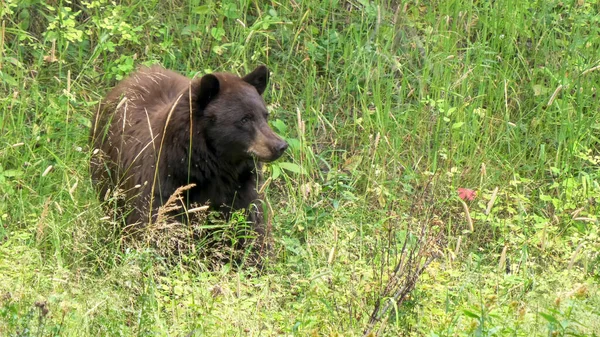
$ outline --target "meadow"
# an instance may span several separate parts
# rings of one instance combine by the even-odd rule
[[[600,98],[600,0],[395,1],[341,0],[316,1],[184,0],[2,0],[0,8],[0,336],[594,336],[600,335]],[[212,262],[196,254],[166,255],[151,244],[131,245],[124,241],[119,223],[105,214],[89,176],[91,120],[100,99],[117,82],[139,66],[157,63],[191,77],[219,70],[244,74],[265,63],[272,75],[265,96],[271,115],[271,126],[291,144],[284,158],[265,166],[265,199],[273,226],[274,252],[262,268]]]

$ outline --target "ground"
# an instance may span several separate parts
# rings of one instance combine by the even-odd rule
[[[597,336],[600,329],[599,295],[600,105],[597,95],[600,78],[598,1],[509,1],[475,2],[453,1],[297,1],[285,2],[231,1],[73,1],[53,2],[8,0],[0,7],[0,116],[0,334],[19,336],[171,335],[176,336],[263,335],[420,336]],[[263,269],[209,263],[193,253],[167,257],[150,244],[130,245],[98,202],[87,170],[91,150],[87,139],[96,103],[111,87],[139,64],[158,63],[192,77],[216,70],[244,74],[263,62],[273,72],[266,93],[273,128],[291,144],[287,154],[279,161],[265,166],[267,208],[271,210],[276,252]]]

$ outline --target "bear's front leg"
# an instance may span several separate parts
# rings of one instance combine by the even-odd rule
[[[272,254],[272,227],[270,221],[266,220],[264,214],[265,202],[259,199],[251,203],[248,208],[248,220],[252,223],[252,227],[256,235],[256,236],[252,243],[252,252],[251,257],[256,263],[260,263],[265,257],[270,257]]]

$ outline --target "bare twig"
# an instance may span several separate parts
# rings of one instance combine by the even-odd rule
[[[371,314],[366,328],[363,333],[364,336],[370,336],[379,322],[383,326],[388,316],[389,311],[393,308],[398,308],[406,299],[415,287],[420,276],[434,259],[437,258],[437,245],[438,237],[431,236],[428,231],[429,226],[425,223],[421,225],[420,233],[418,233],[417,242],[413,244],[408,244],[411,239],[407,236],[398,254],[400,257],[387,281],[387,283],[383,291],[379,294],[378,299]],[[393,234],[390,238],[396,238]]]

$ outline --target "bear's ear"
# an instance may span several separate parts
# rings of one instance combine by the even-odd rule
[[[257,90],[260,95],[262,95],[266,88],[268,82],[269,76],[269,72],[267,67],[263,65],[260,65],[253,71],[242,78],[244,81],[254,86]]]
[[[211,74],[207,74],[202,77],[200,81],[200,87],[197,93],[197,97],[196,102],[200,111],[204,110],[209,103],[216,97],[220,89],[220,84],[218,79],[215,75]]]

